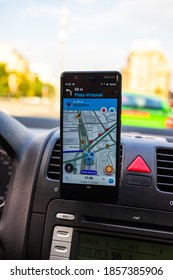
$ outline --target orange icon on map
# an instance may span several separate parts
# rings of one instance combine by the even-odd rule
[[[106,165],[108,166],[105,166],[104,170],[107,175],[110,175],[114,172],[114,168],[110,165]]]

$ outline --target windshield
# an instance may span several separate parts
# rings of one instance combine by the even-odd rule
[[[107,1],[101,0],[29,0],[0,0],[0,7],[1,14],[0,21],[1,25],[0,48],[0,109],[14,116],[34,116],[59,117],[60,74],[64,71],[75,70],[73,71],[88,70],[94,71],[101,70],[117,70],[122,73],[123,85],[122,123],[123,125],[150,126],[153,122],[153,126],[165,128],[169,122],[169,128],[173,128],[173,113],[170,105],[172,97],[173,46],[172,37],[173,23],[172,19],[173,5],[172,0],[147,0],[143,1],[135,0],[111,0]],[[147,112],[139,114],[139,109]],[[138,113],[133,109],[138,109]]]

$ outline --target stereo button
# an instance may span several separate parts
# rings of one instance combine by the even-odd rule
[[[67,242],[55,241],[53,239],[52,244],[51,251],[50,255],[55,256],[63,257],[68,258],[69,258],[70,255],[71,243]]]
[[[69,220],[73,221],[73,219],[74,221],[76,217],[74,216],[76,215],[64,213],[57,213],[56,216],[58,219]]]
[[[62,241],[71,242],[72,238],[73,228],[69,227],[65,227],[57,226],[54,228],[53,236],[53,240],[57,240]]]

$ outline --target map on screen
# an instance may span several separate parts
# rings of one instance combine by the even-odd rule
[[[116,99],[84,99],[76,100],[73,98],[64,100],[63,122],[64,120],[63,131],[63,182],[82,184],[103,185],[115,185],[116,149],[116,137],[117,115],[117,106]]]

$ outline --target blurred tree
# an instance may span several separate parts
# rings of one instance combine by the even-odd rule
[[[38,97],[41,97],[42,95],[42,89],[43,85],[41,81],[39,79],[37,75],[35,75],[33,82],[33,89],[35,94],[34,95]]]
[[[28,72],[21,73],[16,71],[12,71],[8,72],[6,69],[6,65],[4,64],[0,64],[0,96],[4,96],[5,97],[10,96],[15,98],[26,97],[45,97],[49,98],[53,97],[55,93],[55,89],[52,85],[48,83],[44,83],[39,79],[38,75],[33,75],[32,73]]]
[[[8,79],[9,74],[6,70],[6,65],[2,63],[0,63],[0,96],[7,96],[9,92]]]
[[[30,91],[32,92],[32,95],[39,97],[46,97],[50,98],[54,96],[55,92],[55,89],[51,84],[47,83],[43,83],[36,74],[33,80],[32,79]]]
[[[16,96],[14,97],[25,97],[29,96],[30,92],[30,80],[29,80],[27,75],[22,73],[23,74],[19,73],[18,72],[17,77],[18,85],[16,93]]]

